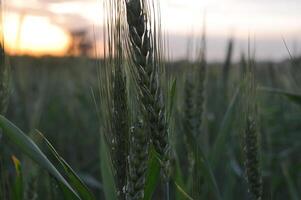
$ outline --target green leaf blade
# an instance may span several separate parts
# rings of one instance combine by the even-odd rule
[[[57,160],[63,168],[68,177],[69,181],[69,182],[73,188],[77,191],[80,197],[84,200],[95,200],[95,198],[94,196],[88,188],[79,177],[71,167],[58,153],[53,146],[47,139],[43,134],[38,131],[39,134],[45,142],[53,155]]]
[[[12,198],[14,200],[23,200],[23,176],[21,164],[19,160],[14,156],[12,156],[12,159],[15,167],[16,175],[15,181],[13,185],[13,189]]]
[[[0,126],[3,130],[3,134],[11,143],[17,147],[25,154],[38,164],[47,171],[53,176],[61,183],[72,193],[79,199],[81,199],[78,195],[65,179],[55,167],[48,159],[46,156],[34,142],[17,127],[11,122],[1,115],[0,116]]]
[[[301,106],[301,94],[297,93],[290,92],[278,89],[272,88],[263,87],[259,89],[262,90],[262,91],[271,93],[281,95],[285,97],[292,102],[300,106]]]
[[[144,193],[144,200],[151,200],[152,198],[152,196],[157,186],[160,179],[160,168],[161,170],[160,162],[158,158],[158,156],[153,147],[150,150],[150,156],[147,173],[145,188]]]

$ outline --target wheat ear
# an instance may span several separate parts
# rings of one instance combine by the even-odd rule
[[[253,65],[249,60],[248,68],[248,72],[246,78],[246,99],[245,103],[246,107],[245,127],[244,134],[244,142],[245,164],[246,177],[248,183],[249,191],[254,199],[258,200],[262,200],[262,179],[260,171],[259,162],[260,148],[259,150],[258,131],[257,111],[256,96],[256,90]]]
[[[125,80],[120,66],[116,66],[114,77],[113,96],[113,116],[112,114],[113,119],[112,130],[115,140],[113,144],[114,146],[113,151],[114,157],[113,162],[115,166],[116,174],[116,180],[118,192],[119,199],[125,199],[125,193],[124,189],[126,184],[126,177],[125,175],[127,171],[127,166],[128,146],[128,135],[129,130],[128,121],[128,115],[127,96]]]
[[[9,67],[6,62],[6,58],[3,43],[2,45],[2,41],[0,44],[0,114],[5,114],[7,108],[9,95]]]
[[[104,77],[100,80],[103,80],[102,87],[104,101],[103,99],[104,107],[102,110],[104,117],[107,121],[106,127],[108,136],[112,142],[111,144],[112,148],[111,150],[113,167],[118,199],[122,200],[126,200],[126,189],[127,179],[126,175],[128,170],[127,167],[127,159],[129,152],[129,116],[128,101],[125,67],[122,36],[123,38],[123,16],[122,18],[124,4],[118,0],[109,0],[106,5],[109,12],[107,16],[108,18],[105,34],[107,38],[106,48],[107,48],[104,70]]]
[[[167,128],[165,118],[164,107],[161,100],[162,96],[162,91],[159,84],[159,80],[158,65],[154,58],[155,46],[152,41],[151,36],[152,35],[149,26],[148,15],[145,1],[135,0],[126,1],[127,15],[127,20],[129,31],[130,46],[131,56],[134,64],[133,68],[134,76],[136,80],[139,100],[141,101],[142,113],[150,131],[152,141],[157,152],[162,156],[165,175],[167,175],[168,163],[168,154],[169,150]]]
[[[256,123],[255,119],[248,117],[246,124],[245,137],[245,150],[244,148],[245,154],[245,162],[246,174],[249,187],[249,190],[255,200],[260,200],[262,199],[262,181],[259,169],[258,150],[258,140],[257,136]]]
[[[128,159],[129,166],[127,190],[127,200],[140,200],[144,199],[144,191],[146,178],[146,174],[148,162],[149,147],[149,143],[148,139],[143,122],[140,122],[131,128],[130,135],[130,151]]]

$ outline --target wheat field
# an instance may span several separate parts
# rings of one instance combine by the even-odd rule
[[[105,4],[106,12],[106,25],[102,30],[105,36],[104,58],[94,58],[83,56],[50,57],[13,56],[6,53],[3,38],[1,42],[0,65],[0,200],[32,200],[39,199],[94,200],[98,199],[113,200],[205,200],[212,199],[223,200],[244,199],[265,200],[300,199],[301,177],[301,63],[299,57],[288,54],[288,58],[280,62],[268,61],[257,61],[251,52],[243,52],[239,62],[232,60],[234,38],[230,38],[223,62],[208,62],[207,57],[207,34],[204,26],[201,38],[191,38],[196,47],[188,46],[189,51],[195,51],[195,59],[176,61],[165,59],[169,51],[165,44],[168,39],[161,24],[160,10],[154,0],[107,0]]]

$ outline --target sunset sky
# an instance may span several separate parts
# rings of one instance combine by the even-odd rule
[[[301,4],[300,0],[264,0],[160,0],[162,15],[162,22],[169,36],[170,46],[170,50],[172,58],[179,59],[185,56],[188,37],[192,35],[199,35],[203,25],[204,11],[206,14],[206,24],[208,39],[208,55],[211,60],[224,58],[225,45],[228,38],[232,36],[236,39],[235,48],[236,56],[246,49],[249,35],[256,47],[256,54],[259,59],[280,59],[287,56],[287,52],[283,44],[282,37],[286,40],[293,52],[298,53],[298,45],[301,41],[299,36],[301,31]],[[46,54],[63,55],[68,47],[70,41],[69,30],[86,29],[93,31],[93,26],[97,29],[103,25],[103,15],[102,0],[6,0],[4,3],[4,24],[5,40],[8,51],[15,53],[41,55]]]

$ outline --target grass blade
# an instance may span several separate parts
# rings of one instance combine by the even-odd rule
[[[208,184],[210,189],[215,197],[215,199],[221,200],[222,199],[221,196],[217,183],[211,168],[207,160],[202,152],[200,148],[197,148],[194,153],[194,155],[198,155],[195,161],[196,161],[196,167],[200,169],[203,172],[204,176],[205,179]]]
[[[236,105],[238,104],[239,96],[241,89],[242,88],[238,87],[228,107],[224,117],[217,136],[215,142],[214,142],[212,151],[211,155],[210,159],[211,158],[213,166],[215,166],[217,160],[218,162],[219,158],[219,155],[223,155],[222,153],[224,144],[226,144],[225,139],[226,141],[227,136],[230,132],[231,125],[234,120],[235,112]]]
[[[300,106],[301,106],[301,94],[290,92],[285,91],[278,89],[262,87],[261,89],[260,87],[260,90],[271,93],[280,95],[284,96],[291,101]]]
[[[193,200],[193,198],[188,195],[182,188],[183,187],[181,187],[175,182],[174,182],[178,191],[179,191],[182,196],[182,199],[187,200]]]
[[[195,162],[196,168],[200,170],[205,179],[205,182],[207,182],[209,186],[209,187],[216,199],[220,200],[222,199],[220,193],[217,183],[211,168],[204,154],[199,146],[195,137],[190,131],[186,132],[188,145],[189,144],[192,148],[193,154]]]
[[[48,159],[46,156],[34,142],[27,136],[17,127],[11,122],[1,115],[0,116],[0,127],[2,128],[4,136],[15,146],[17,147],[25,154],[37,163],[43,168],[45,169],[61,183],[72,193],[79,199],[81,198],[78,195],[65,179],[55,167]]]
[[[151,200],[152,198],[152,196],[157,186],[160,179],[160,162],[158,156],[156,152],[153,148],[151,148],[150,153],[150,157],[148,169],[146,181],[145,188],[145,193],[144,200]]]
[[[173,110],[176,97],[177,87],[177,81],[175,77],[172,81],[171,87],[169,88],[168,97],[169,101],[168,103],[167,120],[168,124],[170,121],[170,120]]]
[[[182,189],[185,184],[184,183],[183,177],[184,178],[183,174],[181,170],[180,163],[178,158],[177,156],[173,159],[175,159],[174,170],[174,174],[172,175],[176,188],[178,184]],[[182,199],[181,198],[181,194],[180,196],[178,191],[176,194],[176,200]]]
[[[292,178],[289,173],[287,166],[284,164],[281,165],[281,166],[283,174],[284,174],[288,189],[290,196],[292,200],[296,200],[300,199],[298,194],[297,189],[294,184]]]
[[[21,165],[20,161],[14,156],[12,156],[12,159],[15,167],[16,175],[15,181],[13,187],[12,199],[15,200],[23,200],[23,177]]]
[[[70,166],[58,153],[52,145],[47,139],[41,132],[37,131],[42,138],[45,142],[53,155],[57,160],[63,168],[68,177],[69,181],[69,182],[73,188],[77,191],[80,197],[84,200],[94,200],[95,198],[94,196],[88,188],[74,171]]]

